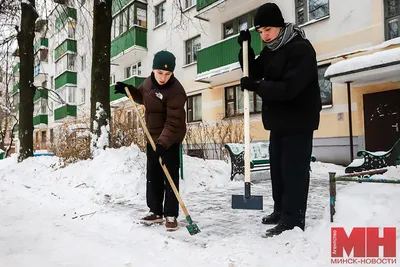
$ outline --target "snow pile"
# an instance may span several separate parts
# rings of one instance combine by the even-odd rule
[[[265,211],[235,210],[230,209],[231,194],[243,194],[243,180],[230,181],[230,165],[224,161],[206,160],[184,156],[184,179],[180,181],[180,191],[190,213],[202,232],[194,236],[190,236],[184,226],[184,214],[179,218],[182,226],[177,232],[167,233],[164,226],[145,227],[131,222],[147,211],[145,200],[145,175],[146,155],[136,147],[127,147],[119,149],[107,149],[92,160],[81,161],[64,167],[57,157],[34,157],[18,163],[15,156],[0,161],[0,219],[2,223],[0,230],[0,266],[35,266],[48,267],[52,266],[121,267],[170,265],[175,266],[225,266],[229,267],[248,266],[254,267],[275,266],[330,266],[330,232],[332,226],[344,227],[350,231],[352,227],[369,226],[399,226],[400,218],[400,185],[346,182],[337,182],[336,215],[332,224],[329,219],[329,197],[328,172],[344,175],[344,167],[318,162],[311,163],[312,168],[307,225],[306,232],[295,229],[273,238],[265,239],[260,236],[268,227],[260,223],[261,217],[271,210],[272,205],[270,180],[254,183],[252,194],[263,194]],[[400,177],[400,167],[390,167],[387,173],[378,177],[393,178]],[[400,255],[400,246],[397,244],[397,254]]]

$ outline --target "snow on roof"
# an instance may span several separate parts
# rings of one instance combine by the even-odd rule
[[[240,63],[238,62],[237,62],[217,68],[213,69],[200,73],[197,75],[195,80],[197,81],[205,79],[208,79],[214,76],[218,75],[235,70],[240,68]]]
[[[400,46],[399,48],[395,48],[378,52],[372,54],[361,56],[356,57],[344,60],[336,63],[329,66],[325,73],[325,78],[330,78],[334,76],[339,76],[351,72],[355,72],[365,70],[369,68],[380,66],[395,64],[400,64]]]

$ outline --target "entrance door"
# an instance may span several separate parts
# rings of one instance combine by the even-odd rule
[[[365,141],[366,145],[366,150],[373,152],[374,151],[388,151],[400,137],[400,89],[363,95],[364,109]]]

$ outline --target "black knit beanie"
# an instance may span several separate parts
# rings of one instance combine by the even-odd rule
[[[282,15],[281,11],[278,6],[274,3],[266,3],[259,7],[255,14],[254,23],[256,30],[261,27],[283,27],[285,26],[284,19]]]
[[[156,53],[153,60],[153,67],[151,68],[156,69],[163,70],[173,72],[175,68],[176,63],[175,62],[176,59],[174,55],[172,53],[163,50]]]

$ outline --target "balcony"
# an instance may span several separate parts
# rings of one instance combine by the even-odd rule
[[[67,104],[55,109],[54,114],[54,120],[57,121],[68,118],[69,117],[76,117],[77,113],[77,107],[74,105],[69,105]]]
[[[19,82],[14,85],[13,86],[13,91],[11,92],[15,93],[18,92],[20,86]]]
[[[116,64],[124,64],[123,59],[128,60],[128,62],[131,62],[134,56],[136,60],[146,55],[147,51],[147,29],[138,26],[134,26],[126,32],[121,35],[112,41],[111,46],[111,54],[112,62]],[[139,52],[139,55],[135,54]]]
[[[112,14],[113,16],[118,12],[121,10],[130,3],[135,1],[133,0],[121,0],[117,1],[112,1]]]
[[[204,48],[200,49],[197,53],[197,74],[196,81],[210,82],[213,84],[220,82],[229,81],[229,79],[239,79],[240,75],[236,73],[236,70],[240,70],[240,65],[238,61],[238,55],[240,48],[237,42],[238,35],[235,35]],[[264,44],[259,35],[255,30],[251,30],[251,45],[256,55],[260,53],[264,46]],[[231,77],[224,77],[227,75]]]
[[[19,62],[17,63],[13,66],[13,73],[15,73],[19,71],[20,67],[20,63]]]
[[[48,93],[47,89],[42,88],[38,88],[35,93],[33,102],[35,102],[39,100],[40,99],[48,99]]]
[[[34,117],[33,118],[33,124],[35,128],[43,128],[43,125],[45,128],[48,124],[48,115],[46,114],[40,114],[42,115],[38,115]]]
[[[144,77],[133,76],[129,78],[124,80],[123,82],[134,86],[137,88],[146,78]],[[115,85],[111,85],[110,88],[110,102],[112,102],[120,99],[126,96],[123,95],[121,94],[116,94],[114,93]]]
[[[217,2],[219,2],[219,0],[197,0],[196,5],[197,12],[198,11],[200,11],[207,7],[208,7],[213,4]]]
[[[56,28],[59,30],[64,27],[64,26],[68,20],[77,20],[77,10],[74,8],[64,6],[60,6],[59,15],[56,19]]]
[[[77,74],[76,72],[66,71],[63,73],[55,79],[55,89],[57,89],[69,84],[72,85],[76,85],[77,83]]]
[[[75,40],[67,39],[55,49],[54,54],[54,60],[56,61],[66,53],[68,52],[75,53],[77,52],[77,41]]]
[[[40,38],[34,45],[34,53],[36,53],[41,49],[48,49],[48,39],[46,38]]]
[[[42,86],[43,82],[45,82],[47,79],[47,72],[49,69],[49,65],[46,63],[42,62],[35,66],[34,69],[34,85],[38,87]]]

